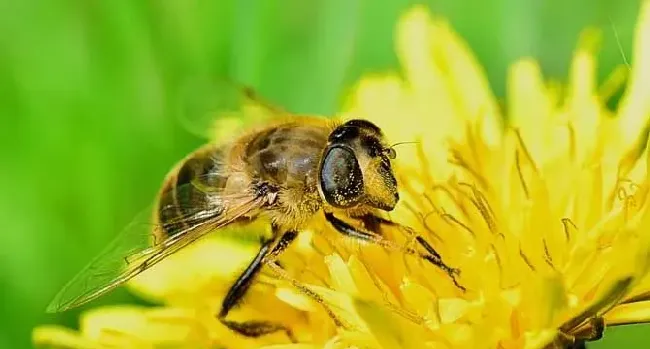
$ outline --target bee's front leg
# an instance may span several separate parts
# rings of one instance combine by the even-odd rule
[[[438,252],[421,236],[417,234],[412,229],[389,220],[372,214],[366,214],[357,218],[358,219],[363,222],[364,226],[372,232],[381,233],[381,225],[385,225],[394,227],[405,230],[409,236],[413,236],[418,243],[429,253],[434,261],[433,263],[440,267],[447,272],[451,274],[459,275],[460,271],[457,269],[446,266],[442,260],[442,258]]]
[[[396,245],[385,239],[380,234],[381,230],[380,228],[381,224],[395,226],[405,229],[409,229],[401,225],[379,217],[369,214],[354,218],[363,222],[365,227],[374,233],[362,231],[336,217],[333,213],[326,212],[325,215],[327,221],[339,232],[347,236],[378,244],[391,249],[397,249]],[[455,286],[465,292],[465,288],[457,282],[456,277],[460,272],[458,269],[447,266],[434,248],[422,237],[414,232],[409,230],[410,234],[415,235],[416,240],[428,253],[421,253],[412,248],[404,247],[398,248],[406,253],[418,256],[443,270],[450,276]]]
[[[290,329],[282,325],[267,321],[251,321],[239,322],[228,320],[226,318],[230,310],[238,304],[252,284],[255,277],[260,271],[262,266],[269,259],[275,259],[287,248],[297,235],[296,231],[289,231],[282,234],[279,239],[272,239],[263,243],[258,253],[246,269],[238,278],[229,290],[226,296],[222,302],[222,306],[218,316],[219,321],[231,330],[248,337],[257,337],[279,331],[284,331],[291,340],[296,342]]]

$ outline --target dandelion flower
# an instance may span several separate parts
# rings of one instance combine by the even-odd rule
[[[252,339],[239,337],[221,326],[214,315],[235,270],[242,269],[254,254],[255,246],[214,236],[187,248],[142,275],[129,286],[139,294],[164,305],[139,309],[132,306],[99,308],[84,314],[79,332],[52,326],[37,327],[33,334],[36,345],[66,348],[295,348],[569,348],[600,337],[607,326],[650,321],[650,277],[646,276],[650,259],[650,237],[642,228],[650,224],[648,193],[648,119],[650,115],[650,2],[644,1],[641,9],[634,45],[633,67],[616,69],[602,86],[595,85],[597,31],[586,30],[575,52],[567,86],[546,82],[535,60],[521,59],[508,72],[507,107],[502,111],[491,92],[482,70],[466,45],[444,20],[434,18],[422,7],[416,6],[403,15],[397,27],[397,49],[404,73],[364,77],[352,92],[343,117],[364,117],[381,125],[390,140],[416,142],[399,148],[396,167],[402,200],[389,219],[400,224],[381,227],[385,237],[406,248],[415,248],[418,234],[434,247],[446,263],[461,271],[454,279],[446,271],[401,252],[344,240],[319,220],[308,227],[281,260],[283,267],[266,269],[234,317],[275,320],[292,329],[292,340],[283,333]],[[608,110],[605,103],[625,81],[629,81],[616,112]]]

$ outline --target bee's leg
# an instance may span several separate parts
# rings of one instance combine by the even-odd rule
[[[373,214],[365,214],[355,218],[360,220],[363,224],[366,229],[372,232],[376,233],[381,234],[381,225],[388,225],[392,226],[397,224],[391,221],[377,216]]]
[[[415,236],[415,240],[433,257],[434,261],[433,263],[445,271],[451,274],[459,275],[460,270],[448,266],[442,261],[442,257],[440,255],[426,240],[411,229],[407,227],[384,218],[379,217],[372,214],[367,214],[357,218],[362,221],[365,227],[371,231],[377,233],[381,233],[381,224],[396,227],[399,229],[403,229],[407,231],[408,235]]]
[[[258,253],[250,264],[231,287],[223,301],[221,309],[218,315],[219,321],[232,330],[248,337],[257,337],[279,331],[284,331],[291,340],[295,342],[293,335],[290,329],[282,325],[267,321],[252,321],[238,322],[225,319],[230,310],[239,303],[251,285],[253,280],[260,270],[262,266],[268,258],[277,258],[289,245],[294,240],[297,235],[296,231],[290,231],[285,233],[278,239],[273,239],[264,243]]]
[[[389,249],[395,249],[395,245],[378,234],[361,231],[336,217],[331,212],[326,212],[325,215],[327,221],[339,232],[347,236],[378,244]],[[459,270],[448,266],[443,262],[441,257],[430,244],[420,236],[416,236],[416,240],[425,248],[428,254],[423,254],[409,247],[404,247],[400,248],[403,252],[417,256],[427,261],[443,270],[450,276],[456,287],[457,287],[465,292],[465,288],[457,282],[455,276],[459,274]],[[375,216],[371,216],[374,218],[360,218],[366,226],[372,227],[373,225],[377,229],[379,223],[395,225],[398,224]],[[366,222],[371,222],[367,226]]]

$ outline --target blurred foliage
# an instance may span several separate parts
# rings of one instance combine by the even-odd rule
[[[190,76],[227,76],[258,89],[267,98],[292,111],[333,114],[344,91],[363,74],[399,68],[391,37],[396,19],[413,0],[338,0],[102,1],[18,1],[0,0],[0,157],[0,208],[3,232],[0,253],[0,314],[0,348],[28,348],[31,327],[38,323],[62,323],[75,327],[79,311],[47,316],[43,310],[54,293],[154,196],[161,180],[173,163],[202,142],[181,128],[175,116],[176,98],[183,81]],[[518,57],[529,55],[539,58],[546,75],[563,80],[580,30],[589,24],[603,30],[600,76],[604,77],[615,65],[624,63],[613,30],[628,58],[638,4],[636,0],[609,1],[605,0],[489,0],[479,1],[433,0],[426,2],[437,14],[446,16],[477,53],[497,94],[502,96],[507,66]],[[624,347],[650,340],[646,326],[612,330],[593,348]],[[120,289],[92,305],[133,299]]]

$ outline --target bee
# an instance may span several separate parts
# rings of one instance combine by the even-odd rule
[[[225,326],[245,336],[254,337],[284,329],[278,325],[264,321],[235,322],[227,319],[228,313],[243,297],[264,264],[272,263],[288,247],[308,221],[318,214],[322,214],[335,230],[347,236],[375,243],[384,241],[376,229],[360,229],[339,218],[340,214],[360,220],[368,227],[391,222],[379,217],[379,212],[393,211],[399,200],[398,184],[391,165],[396,156],[395,151],[387,142],[381,129],[371,121],[360,119],[337,121],[323,117],[295,115],[278,111],[259,101],[260,106],[274,116],[273,120],[241,134],[226,142],[209,142],[180,161],[165,177],[153,210],[153,224],[132,224],[116,237],[111,245],[70,281],[56,296],[48,308],[49,312],[66,310],[86,303],[110,291],[205,235],[234,224],[245,224],[263,217],[271,223],[271,236],[263,241],[257,254],[227,292],[217,316]],[[418,236],[418,241],[427,251],[421,257],[452,273],[456,270],[446,266],[428,243]],[[251,90],[246,90],[247,100],[254,100]]]

